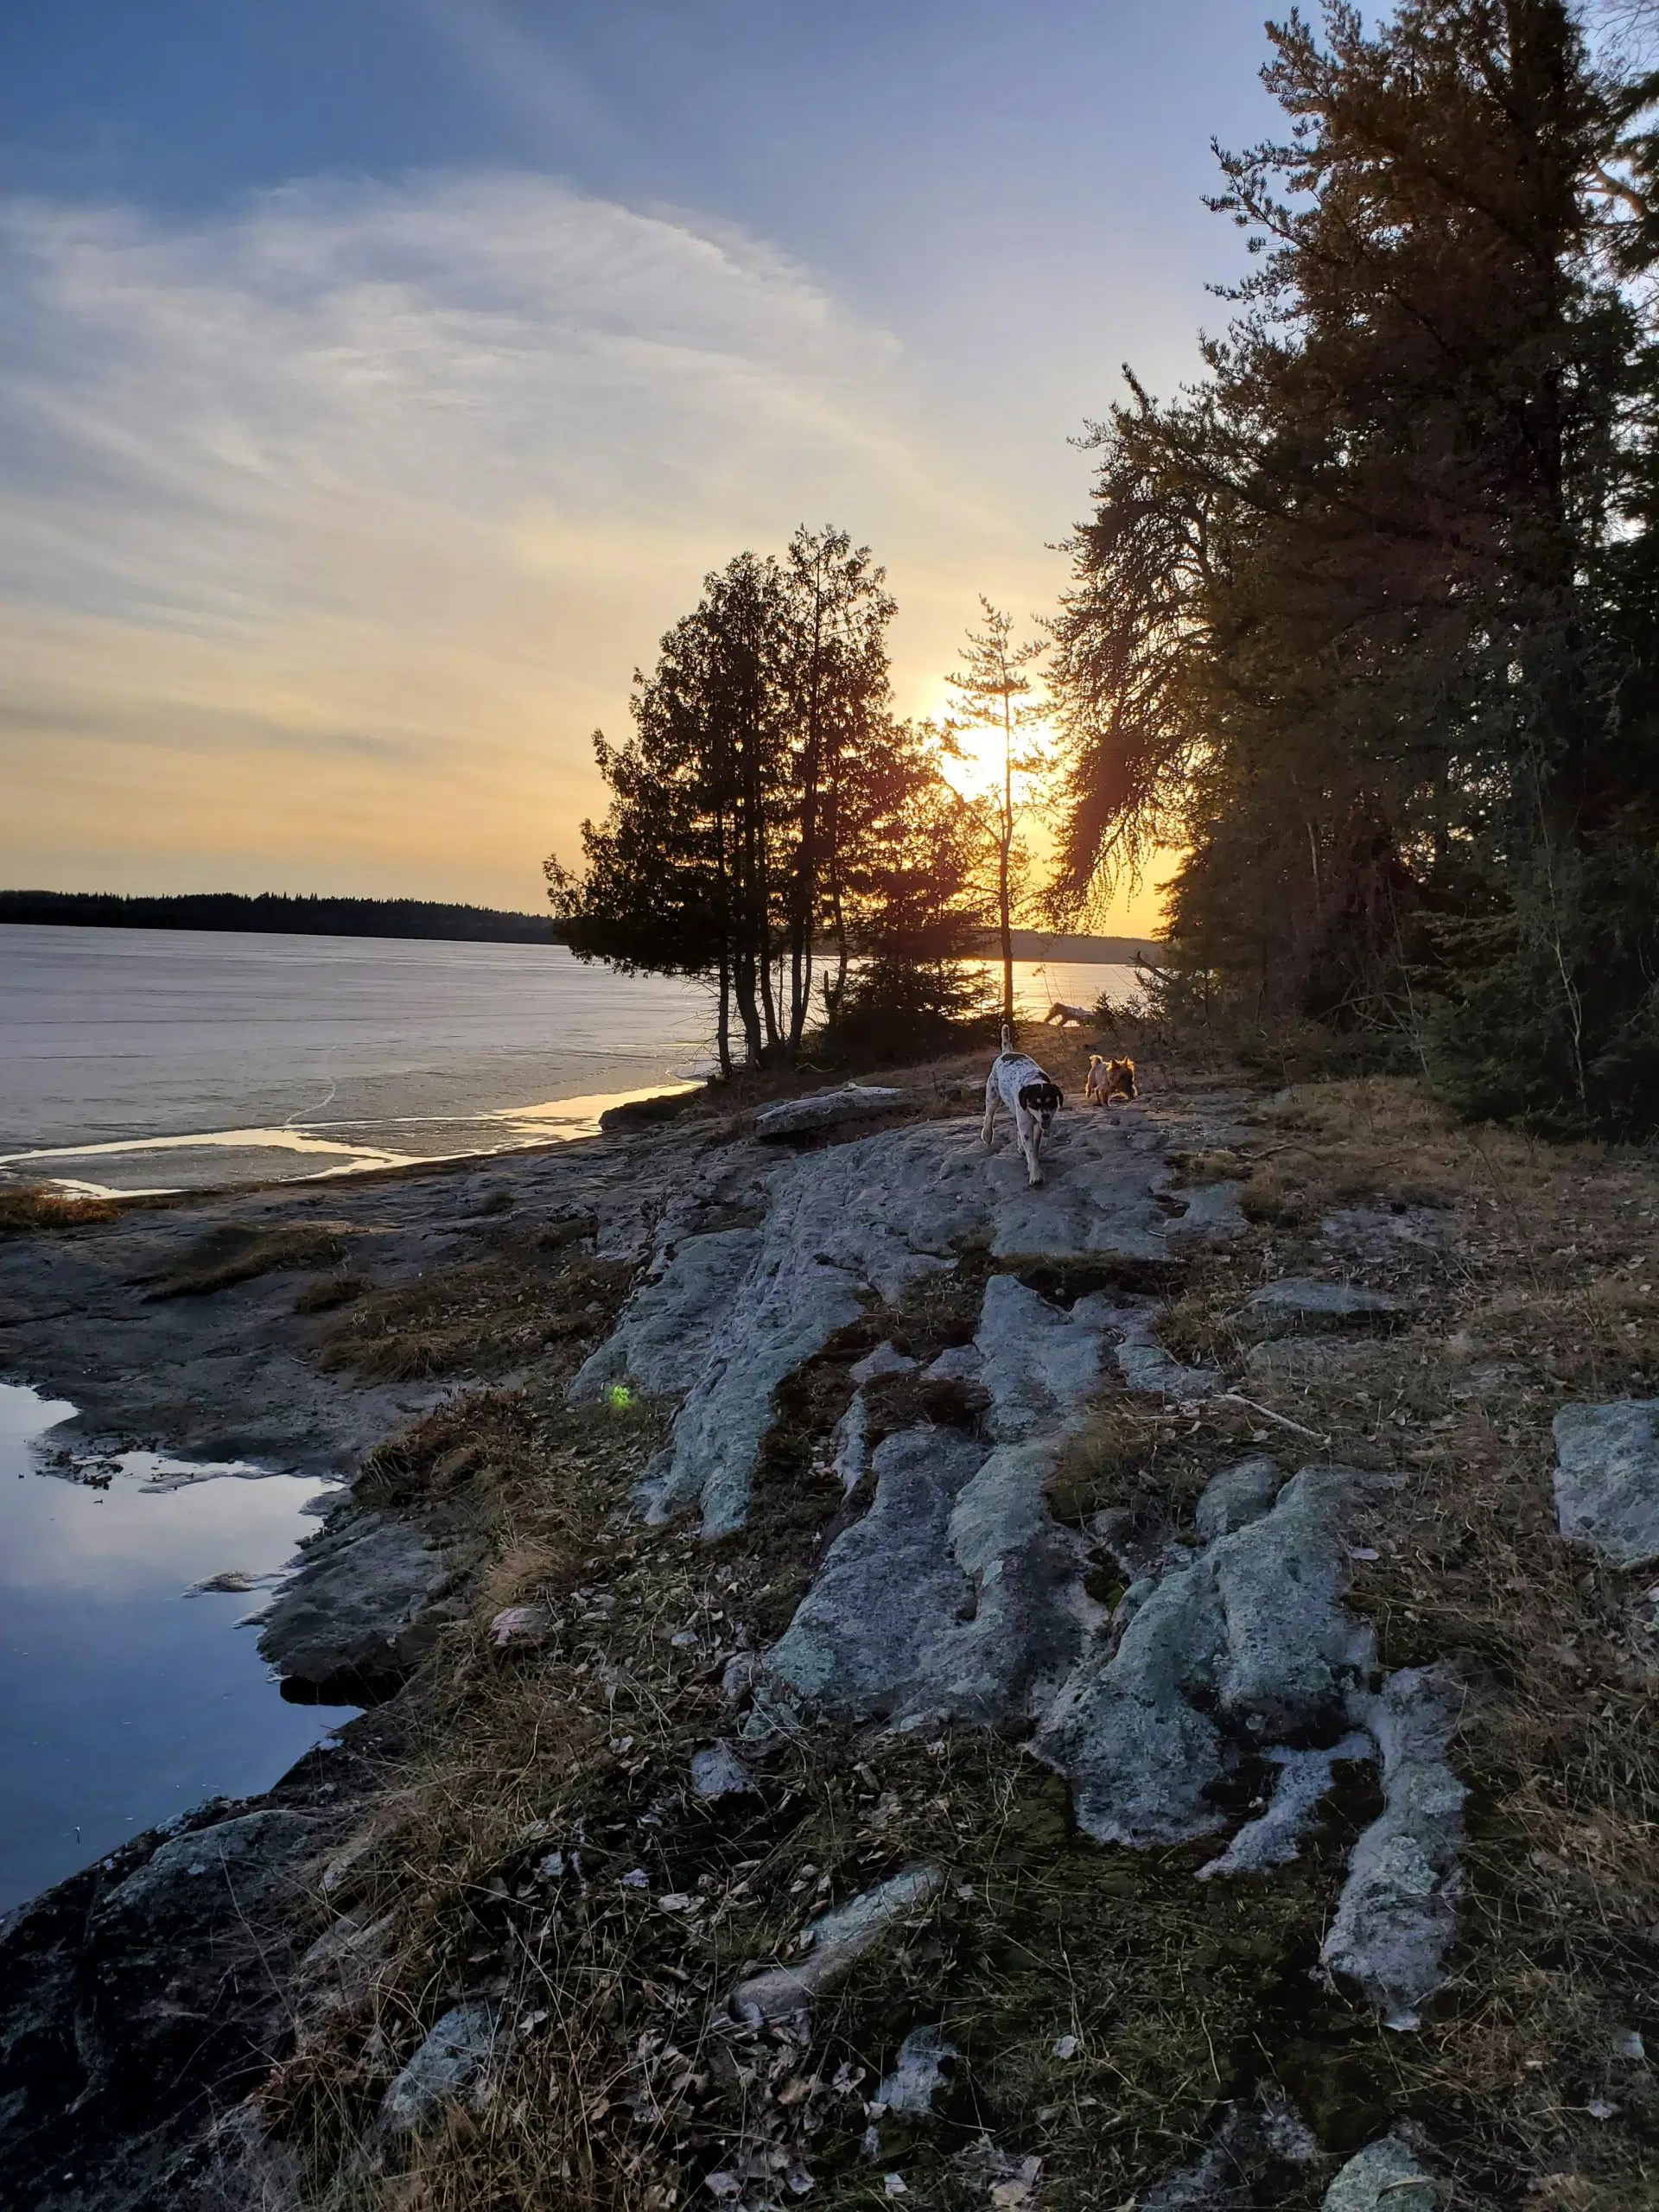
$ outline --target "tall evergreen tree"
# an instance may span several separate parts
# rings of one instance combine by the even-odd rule
[[[580,874],[551,858],[545,866],[554,910],[574,952],[622,967],[708,976],[717,988],[717,1046],[722,1073],[732,1071],[734,1019],[749,1065],[794,1058],[810,1013],[816,948],[827,931],[835,946],[836,970],[822,979],[826,1014],[845,1011],[852,955],[873,951],[897,972],[931,970],[915,988],[941,1003],[940,968],[961,950],[964,892],[954,872],[968,866],[974,829],[938,773],[939,734],[895,722],[888,711],[885,630],[894,609],[880,569],[840,531],[800,531],[782,562],[746,552],[706,579],[700,605],[664,636],[654,670],[635,675],[632,737],[619,747],[595,734],[595,753],[612,799],[604,822],[582,823]]]
[[[613,798],[604,823],[582,824],[584,868],[579,876],[552,858],[545,865],[553,907],[573,952],[625,969],[712,976],[718,990],[717,1039],[721,1072],[731,1072],[731,1015],[735,1009],[748,1061],[759,1065],[781,1041],[772,976],[789,762],[778,675],[784,652],[787,600],[777,564],[745,553],[707,579],[702,604],[664,636],[652,674],[636,673],[632,706],[635,734],[620,747],[594,734],[595,758]]]
[[[1012,618],[982,597],[984,627],[968,633],[961,666],[945,679],[954,695],[952,728],[983,728],[998,741],[997,785],[993,801],[996,827],[996,908],[1002,979],[1001,1018],[1011,1027],[1014,1022],[1012,930],[1020,878],[1016,784],[1041,769],[1044,752],[1035,733],[1043,716],[1029,669],[1045,649],[1039,639],[1015,644]]]
[[[896,608],[868,547],[854,549],[848,533],[830,527],[814,532],[803,526],[791,540],[783,568],[789,613],[789,645],[784,670],[795,752],[799,823],[787,906],[791,997],[787,1050],[794,1058],[811,1002],[815,946],[824,927],[835,944],[837,966],[831,1001],[844,988],[849,957],[844,822],[849,764],[878,743],[886,722],[889,686],[885,631]]]
[[[1186,844],[1170,916],[1178,956],[1228,976],[1262,1005],[1388,1025],[1440,993],[1445,1071],[1473,1101],[1590,1114],[1596,1058],[1643,1000],[1639,959],[1591,1025],[1586,868],[1631,790],[1631,638],[1613,602],[1641,520],[1648,353],[1633,304],[1609,264],[1606,181],[1630,111],[1626,89],[1599,72],[1560,0],[1410,0],[1374,35],[1352,8],[1331,8],[1320,37],[1298,16],[1275,28],[1267,81],[1290,120],[1286,139],[1223,161],[1226,188],[1214,204],[1243,226],[1261,259],[1197,389],[1161,409],[1139,393],[1093,435],[1101,457],[1095,515],[1074,539],[1075,582],[1057,627],[1056,680],[1069,756],[1062,887],[1079,904],[1157,840]]]

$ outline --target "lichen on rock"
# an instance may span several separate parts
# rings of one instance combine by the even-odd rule
[[[985,1155],[970,1123],[931,1122],[775,1165],[760,1179],[768,1211],[760,1230],[723,1232],[754,1242],[715,1254],[711,1239],[684,1238],[625,1308],[612,1341],[589,1361],[572,1387],[575,1395],[592,1397],[626,1371],[663,1395],[683,1395],[670,1447],[642,1485],[641,1501],[652,1522],[699,1510],[705,1536],[725,1535],[745,1524],[752,1474],[772,1420],[778,1386],[874,1305],[895,1305],[925,1275],[954,1270],[963,1250],[976,1245],[1000,1262],[1168,1262],[1170,1224],[1156,1197],[1166,1178],[1159,1131],[1128,1137],[1105,1121],[1066,1122],[1057,1131],[1047,1182],[1033,1190],[1011,1154]],[[1103,1300],[1092,1315],[1056,1322],[1080,1358],[1084,1335],[1109,1326]]]
[[[1398,1315],[1402,1309],[1398,1299],[1351,1283],[1313,1277],[1283,1277],[1264,1285],[1249,1298],[1235,1319],[1239,1326],[1266,1334],[1287,1326],[1308,1330],[1339,1328],[1357,1324],[1384,1321]]]
[[[1559,1526],[1565,1538],[1586,1544],[1616,1568],[1630,1569],[1659,1561],[1659,1401],[1627,1400],[1604,1404],[1568,1406],[1557,1414],[1552,1427],[1558,1457],[1554,1485]]]
[[[734,2018],[753,2027],[797,2016],[911,1917],[931,1904],[945,1885],[944,1870],[934,1864],[910,1867],[810,1922],[802,1934],[807,1954],[797,1965],[776,1967],[746,1979],[732,1993],[728,2005]]]
[[[1099,1639],[1059,1694],[1033,1740],[1033,1751],[1073,1784],[1079,1826],[1097,1840],[1142,1847],[1194,1840],[1226,1826],[1212,1793],[1237,1765],[1245,1744],[1262,1749],[1287,1734],[1338,1726],[1370,1662],[1370,1632],[1342,1605],[1348,1568],[1340,1532],[1344,1513],[1368,1480],[1351,1469],[1305,1468],[1266,1503],[1267,1482],[1260,1461],[1218,1475],[1199,1505],[1201,1524],[1225,1528],[1200,1553],[1164,1572],[1137,1605],[1115,1649]]]
[[[386,2089],[379,2110],[377,2132],[383,2139],[413,2133],[436,2116],[445,2104],[475,2088],[494,2050],[499,2029],[495,2006],[483,2002],[467,2002],[451,2008],[439,2018]]]
[[[1432,2177],[1411,2147],[1392,2133],[1371,2143],[1351,2158],[1331,2183],[1323,2199],[1323,2212],[1433,2212],[1439,2193]]]
[[[1382,1753],[1384,1810],[1355,1843],[1345,1882],[1321,1951],[1322,1964],[1332,1975],[1354,1984],[1396,2030],[1417,2027],[1421,2004],[1443,1983],[1446,1956],[1455,1934],[1465,1790],[1449,1764],[1448,1749],[1462,1713],[1462,1686],[1441,1669],[1413,1668],[1390,1675],[1381,1694],[1358,1707]]]

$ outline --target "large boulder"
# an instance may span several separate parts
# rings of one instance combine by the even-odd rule
[[[804,1700],[827,1712],[857,1719],[893,1712],[915,1691],[925,1673],[925,1655],[931,1643],[971,1608],[972,1584],[949,1552],[948,1532],[953,1505],[984,1457],[982,1448],[949,1430],[925,1429],[889,1436],[874,1454],[876,1494],[868,1512],[836,1538],[782,1638],[766,1658],[756,1714],[762,1722],[776,1711],[779,1699]]]
[[[643,1284],[628,1302],[612,1336],[583,1363],[568,1389],[572,1402],[588,1402],[602,1398],[613,1383],[627,1382],[649,1396],[682,1396],[696,1380],[709,1357],[713,1337],[761,1243],[758,1230],[735,1228],[682,1236],[664,1257],[660,1272]]]
[[[145,1862],[101,1898],[90,1921],[95,1933],[119,1929],[161,1942],[186,1929],[231,1919],[258,1905],[291,1874],[292,1863],[315,1844],[315,1823],[289,1809],[267,1808],[196,1829],[163,1842]]]
[[[759,1109],[754,1118],[754,1135],[764,1141],[811,1135],[850,1122],[877,1118],[899,1111],[912,1103],[909,1093],[899,1088],[846,1084]]]
[[[1055,1427],[1070,1416],[1099,1382],[1104,1347],[1116,1332],[1120,1312],[1109,1297],[1097,1294],[1078,1299],[1068,1313],[1028,1287],[1015,1275],[999,1274],[987,1281],[974,1344],[978,1356],[977,1380],[992,1398],[987,1426],[997,1441],[1016,1441]]]
[[[888,1437],[874,1453],[876,1495],[868,1512],[836,1538],[788,1629],[759,1669],[753,1735],[804,1704],[849,1717],[937,1712],[982,1721],[1022,1719],[1047,1701],[1079,1656],[1084,1608],[1077,1602],[1077,1547],[1048,1513],[1045,1484],[1099,1376],[1119,1312],[1103,1295],[1080,1298],[1068,1312],[1009,1274],[987,1281],[975,1343],[944,1354],[924,1376],[972,1390],[992,1449],[950,1428],[929,1427]],[[893,1370],[892,1352],[852,1370]]]
[[[673,1336],[672,1314],[701,1332],[699,1354],[668,1452],[642,1487],[641,1502],[655,1521],[700,1508],[704,1535],[720,1537],[744,1525],[752,1471],[773,1417],[778,1384],[875,1305],[896,1306],[924,1276],[954,1270],[963,1249],[978,1246],[1005,1263],[1126,1262],[1154,1268],[1172,1264],[1167,1219],[1156,1195],[1168,1180],[1157,1129],[1131,1140],[1104,1118],[1063,1118],[1053,1136],[1045,1185],[1033,1190],[1016,1153],[987,1154],[972,1124],[932,1122],[864,1138],[772,1168],[764,1180],[770,1207],[748,1262],[715,1282],[702,1255],[681,1249],[667,1257],[658,1282],[645,1287],[618,1322],[623,1363],[632,1370],[638,1346]],[[609,1346],[587,1369],[577,1389],[585,1395],[616,1372]]]
[[[282,1806],[248,1810],[214,1802],[170,1831],[148,1833],[6,1917],[0,1937],[0,2201],[37,2212],[213,2212],[228,2203],[289,2204],[278,2188],[283,2158],[266,2158],[255,2130],[245,2141],[223,2139],[234,2112],[293,2043],[295,1969],[315,1930],[308,1902],[313,1868],[339,1826],[330,1815]]]
[[[1343,1522],[1369,1479],[1349,1468],[1309,1467],[1278,1489],[1272,1465],[1257,1459],[1219,1473],[1198,1503],[1199,1529],[1217,1532],[1201,1552],[1180,1555],[1141,1594],[1117,1643],[1097,1637],[1049,1709],[1032,1748],[1072,1783],[1079,1826],[1096,1840],[1144,1847],[1195,1840],[1227,1825],[1214,1800],[1215,1786],[1237,1768],[1243,1749],[1338,1729],[1371,1662],[1370,1630],[1342,1603],[1348,1580]],[[1316,1769],[1297,1768],[1269,1831],[1274,1856],[1284,1858],[1318,1796],[1306,1787]]]
[[[1096,1841],[1141,1847],[1187,1841],[1224,1827],[1226,1819],[1209,1795],[1236,1760],[1209,1711],[1224,1645],[1224,1622],[1210,1575],[1200,1561],[1165,1575],[1135,1612],[1116,1651],[1086,1659],[1060,1691],[1032,1745],[1037,1757],[1063,1774],[1071,1784],[1078,1827]]]
[[[1279,1491],[1271,1510],[1217,1539],[1206,1557],[1225,1622],[1226,1650],[1216,1681],[1222,1711],[1274,1740],[1338,1720],[1353,1691],[1363,1684],[1373,1654],[1370,1630],[1343,1603],[1349,1580],[1348,1554],[1341,1533],[1350,1504],[1375,1481],[1344,1467],[1314,1466],[1303,1469]]]

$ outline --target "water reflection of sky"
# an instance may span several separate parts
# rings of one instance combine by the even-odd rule
[[[329,1486],[309,1478],[223,1475],[169,1486],[167,1462],[137,1452],[111,1466],[103,1489],[43,1471],[36,1446],[73,1409],[15,1386],[0,1385],[0,1910],[11,1906],[135,1834],[213,1795],[239,1796],[262,1789],[346,1716],[341,1711],[285,1704],[257,1651],[254,1630],[235,1624],[264,1601],[264,1592],[187,1593],[193,1584],[229,1570],[261,1577],[280,1569],[315,1523],[302,1510]]]

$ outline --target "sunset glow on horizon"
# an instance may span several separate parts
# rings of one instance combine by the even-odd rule
[[[861,5],[839,27],[763,28],[753,7],[712,7],[709,48],[639,10],[379,5],[378,48],[308,3],[294,11],[292,57],[165,0],[177,40],[134,46],[111,6],[82,7],[109,36],[86,67],[33,29],[7,30],[0,258],[10,310],[0,338],[0,883],[54,889],[315,891],[539,906],[543,855],[575,857],[579,820],[604,807],[590,736],[626,734],[631,678],[715,568],[741,549],[779,550],[798,522],[842,524],[888,569],[898,711],[931,711],[983,592],[1025,624],[1052,610],[1068,569],[1056,545],[1087,505],[1088,460],[1066,443],[1116,397],[1124,355],[1166,388],[1192,367],[1190,327],[1220,244],[1202,208],[1211,127],[1244,118],[1256,34],[1214,0],[1126,10],[1114,26],[1069,0],[1027,28],[995,6],[922,7],[902,26]],[[993,189],[957,128],[965,99],[1005,121],[1021,158]],[[154,60],[191,41],[214,99],[189,100]],[[1198,28],[1218,35],[1201,122],[1189,62]],[[1117,927],[1155,928],[1157,898],[1145,888],[1114,910]],[[907,135],[892,133],[893,88],[913,110]],[[726,120],[716,144],[701,125],[711,101]]]

